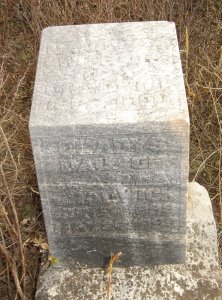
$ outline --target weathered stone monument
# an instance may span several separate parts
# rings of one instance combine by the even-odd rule
[[[143,22],[137,23],[103,24],[54,27],[43,30],[34,92],[30,123],[30,131],[45,221],[50,249],[53,255],[59,259],[61,266],[84,267],[104,266],[112,253],[123,252],[122,257],[117,266],[138,266],[185,263],[186,212],[188,169],[188,153],[189,119],[175,25],[167,22]]]

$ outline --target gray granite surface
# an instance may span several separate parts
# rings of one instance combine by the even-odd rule
[[[120,264],[118,261],[113,267],[110,300],[222,300],[222,270],[219,265],[218,256],[217,231],[213,215],[211,203],[209,196],[205,188],[194,182],[188,184],[187,225],[187,244],[186,263],[177,265],[163,265],[151,267],[144,266],[140,267],[119,268]],[[107,294],[107,286],[108,278],[106,269],[94,268],[83,269],[61,268],[55,266],[48,269],[43,262],[41,269],[36,297],[36,300],[103,300],[108,299]]]
[[[104,24],[57,27],[48,28],[43,31],[30,122],[30,130],[39,185],[50,250],[64,266],[84,267],[104,266],[112,253],[123,252],[120,266],[184,263],[186,247],[185,234],[188,164],[189,118],[174,23],[164,22],[142,22],[138,23]]]

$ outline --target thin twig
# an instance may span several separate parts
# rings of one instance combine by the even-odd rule
[[[219,194],[220,212],[220,222],[222,226],[222,189],[221,174],[222,156],[222,149],[221,149],[219,151],[219,174],[218,172],[219,178]],[[219,147],[221,148],[222,145],[222,128],[220,118],[217,109],[214,96],[213,95],[211,88],[210,87],[211,98],[212,96],[214,108],[218,123],[219,129]]]
[[[218,152],[218,150],[216,150],[210,154],[201,164],[198,169],[192,181],[195,181],[197,177],[199,174],[199,173],[202,169],[208,159],[212,156]]]
[[[6,260],[6,269],[5,269],[7,273],[7,282],[8,280],[7,285],[7,291],[9,299],[10,299],[10,293],[9,289],[10,285],[10,281],[9,272],[10,268],[8,264],[7,259]],[[4,247],[6,248],[5,239],[1,228],[0,226],[1,239]]]
[[[0,242],[0,249],[3,254],[5,257],[9,266],[10,266],[11,273],[13,277],[17,291],[21,299],[21,300],[25,300],[26,298],[22,290],[18,277],[16,265],[12,258],[10,254]]]
[[[9,189],[2,166],[0,166],[0,170],[3,178],[3,181],[7,191],[8,197],[12,210],[15,221],[17,233],[18,233],[18,240],[21,257],[22,271],[22,284],[24,292],[25,294],[25,288],[26,272],[25,259],[23,249],[22,239],[21,237],[20,226],[16,209],[13,199],[13,198]]]
[[[186,75],[186,82],[188,82],[188,68],[189,52],[189,36],[188,29],[186,26],[186,52],[185,50],[186,56],[186,71],[185,69]]]
[[[15,185],[17,180],[18,174],[18,170],[17,165],[14,158],[9,145],[8,142],[7,138],[1,125],[0,126],[0,130],[3,136],[7,149],[10,155],[10,156],[15,168],[15,178],[12,190],[13,191]]]
[[[16,239],[18,238],[18,234],[14,228],[9,218],[8,217],[6,210],[2,202],[0,204],[0,209],[2,210],[0,210],[3,215],[4,219],[5,217],[6,223],[7,224],[5,224],[7,228],[7,229],[10,228],[10,230],[8,230],[10,235],[11,239],[13,239],[13,237],[11,233],[12,231]]]
[[[111,299],[110,298],[111,292],[112,280],[112,276],[113,264],[119,260],[119,258],[124,254],[121,252],[118,253],[113,255],[112,253],[109,261],[108,270],[108,274],[107,291],[107,300]]]
[[[14,165],[15,171],[15,176],[13,185],[10,192],[6,178],[4,173],[2,164],[0,165],[0,169],[3,179],[4,184],[6,188],[7,194],[12,210],[15,221],[16,229],[16,231],[14,229],[14,228],[8,218],[6,213],[5,212],[5,217],[9,225],[11,225],[10,228],[13,232],[17,232],[16,233],[19,245],[20,253],[21,257],[22,271],[22,285],[24,293],[25,293],[26,287],[26,271],[25,258],[23,248],[22,238],[21,235],[20,226],[17,213],[12,194],[16,183],[17,182],[18,172],[17,164],[16,163],[12,153],[6,136],[3,129],[0,124],[0,129],[9,154]],[[9,232],[11,231],[10,229]]]
[[[8,110],[4,117],[3,119],[2,117],[2,121],[5,120],[8,114],[8,112],[9,114],[14,104],[16,99],[17,99],[19,93],[19,89],[21,85],[22,87],[22,84],[25,78],[27,73],[28,73],[29,68],[31,64],[29,63],[24,73],[18,82],[16,88],[16,92],[15,90],[14,96],[11,100],[11,102],[10,107],[6,110]]]

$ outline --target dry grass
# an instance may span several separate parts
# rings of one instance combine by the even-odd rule
[[[221,156],[222,150],[221,136],[222,104],[222,50],[220,42],[222,41],[222,0],[215,1],[205,0],[146,0],[10,0],[0,1],[1,50],[0,73],[0,160],[0,195],[1,199],[0,206],[1,225],[0,238],[2,255],[0,259],[0,291],[1,299],[32,299],[36,284],[41,246],[45,240],[45,236],[40,207],[39,198],[28,131],[28,123],[39,42],[41,31],[44,27],[55,25],[108,22],[155,20],[170,20],[176,22],[187,91],[191,120],[190,178],[198,181],[207,188],[211,196],[218,228],[222,228]],[[219,231],[219,237],[222,247],[222,237]]]

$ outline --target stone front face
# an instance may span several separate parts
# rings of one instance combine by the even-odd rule
[[[30,129],[41,197],[50,248],[53,255],[57,257],[62,265],[73,266],[104,266],[112,253],[123,252],[120,266],[184,263],[185,256],[186,189],[188,168],[188,119],[185,96],[174,27],[172,23],[162,22],[141,23],[107,24],[50,28],[44,33],[40,53],[30,124]],[[93,57],[97,57],[96,63],[93,69],[87,67]],[[136,49],[126,48],[131,40]],[[78,48],[75,40],[78,36],[82,49]],[[175,77],[175,82],[172,90],[169,80]],[[115,80],[115,76],[121,76],[121,80]],[[80,66],[86,68],[78,73]],[[112,36],[111,47],[108,42]],[[156,54],[153,49],[160,49]],[[137,75],[144,69],[144,74]],[[170,48],[165,50],[166,43]],[[161,37],[165,39],[161,44]]]

